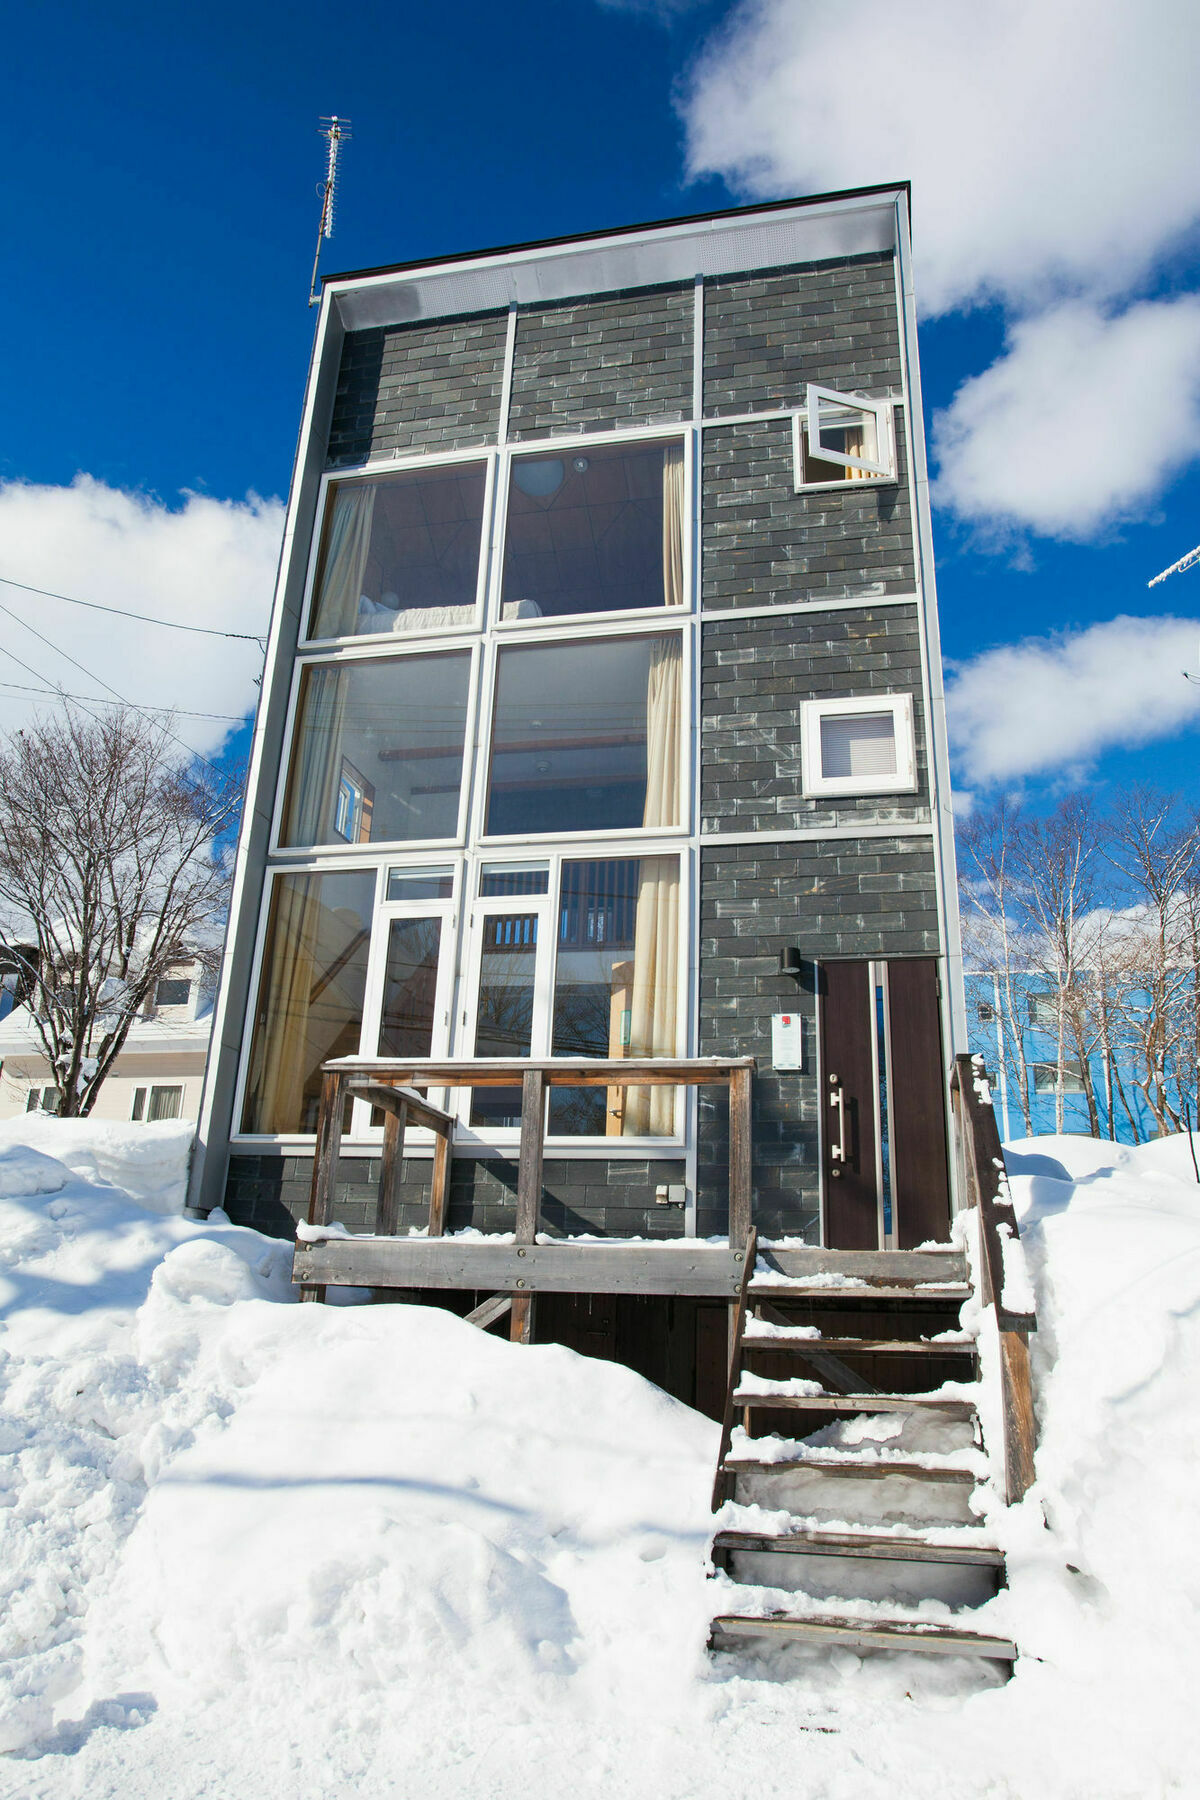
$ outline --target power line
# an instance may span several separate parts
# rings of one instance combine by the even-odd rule
[[[239,723],[243,722],[244,715],[220,715],[172,707],[152,706],[126,701],[121,703],[133,710],[156,714],[168,713],[174,716]],[[21,692],[44,694],[53,697],[95,704],[119,704],[91,696],[78,695],[58,687],[44,686],[35,687],[30,685],[0,681],[0,688]],[[4,652],[11,657],[12,652]]]
[[[1,584],[89,609],[124,617],[170,629],[255,643],[262,647],[263,639],[255,634],[245,634],[185,624],[103,604],[91,602],[0,576]]]

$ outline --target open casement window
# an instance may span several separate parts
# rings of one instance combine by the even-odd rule
[[[549,860],[542,864],[484,864],[471,923],[475,1023],[471,1053],[477,1057],[520,1056],[631,1060],[678,1055],[681,969],[687,964],[681,945],[680,866],[677,855]],[[677,1090],[658,1086],[554,1088],[547,1108],[549,1137],[623,1138],[672,1136],[677,1128]],[[474,1089],[469,1101],[469,1126],[475,1131],[515,1131],[520,1121],[521,1091],[516,1087]]]
[[[794,414],[794,483],[797,491],[807,487],[862,481],[895,480],[895,451],[892,401],[872,401],[858,395],[845,394],[808,383],[805,412]]]
[[[816,700],[802,703],[803,792],[812,798],[914,792],[917,784],[911,696],[905,693],[832,700]]]
[[[457,629],[472,626],[476,616],[486,481],[483,462],[444,465],[328,484],[309,635],[315,639]]]

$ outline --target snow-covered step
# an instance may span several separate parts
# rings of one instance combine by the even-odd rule
[[[910,1561],[961,1563],[1003,1569],[1005,1556],[997,1547],[965,1540],[956,1541],[947,1534],[940,1540],[894,1531],[841,1531],[819,1527],[807,1527],[774,1534],[733,1529],[718,1530],[713,1541],[714,1551],[776,1553]]]
[[[1008,1639],[947,1624],[899,1619],[866,1619],[828,1615],[816,1616],[777,1612],[761,1616],[732,1614],[720,1615],[712,1621],[710,1642],[714,1649],[730,1649],[741,1641],[759,1639],[802,1642],[818,1646],[976,1656],[1012,1663],[1017,1658],[1017,1647]]]
[[[863,1457],[847,1453],[828,1451],[797,1452],[783,1457],[755,1456],[743,1451],[726,1457],[723,1468],[732,1474],[781,1471],[831,1474],[841,1478],[879,1480],[895,1476],[921,1481],[970,1486],[976,1485],[979,1478],[974,1469],[961,1463],[900,1455]]]
[[[773,1380],[743,1375],[733,1395],[734,1405],[743,1409],[793,1409],[835,1413],[934,1413],[947,1419],[972,1420],[976,1414],[975,1401],[957,1396],[947,1396],[937,1393],[829,1393],[814,1383],[801,1380]]]
[[[903,1300],[935,1304],[962,1304],[971,1296],[972,1290],[966,1282],[952,1280],[927,1282],[899,1282],[893,1279],[877,1282],[842,1279],[831,1281],[819,1276],[782,1279],[774,1275],[760,1275],[753,1279],[747,1289],[748,1303],[752,1305],[761,1301],[782,1304],[801,1300],[825,1303],[848,1301]]]

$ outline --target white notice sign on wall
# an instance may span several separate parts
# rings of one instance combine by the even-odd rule
[[[772,1016],[772,1062],[775,1070],[798,1070],[802,1068],[802,1024],[800,1015],[796,1013],[786,1013]]]

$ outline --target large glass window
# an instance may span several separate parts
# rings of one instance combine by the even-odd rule
[[[243,1113],[243,1130],[253,1133],[315,1132],[323,1061],[359,1052],[376,879],[373,870],[281,875],[274,882]]]
[[[303,672],[282,834],[284,845],[315,845],[453,838],[457,833],[468,700],[469,654],[461,652],[408,658],[398,657],[310,665]]]
[[[686,506],[683,445],[638,443],[548,456],[517,457],[512,463],[508,498],[501,610],[502,619],[544,617],[683,604],[683,543]]]
[[[485,830],[489,836],[672,827],[681,821],[682,656],[678,636],[652,638],[622,637],[589,642],[504,648],[499,654]]]
[[[314,637],[334,637],[470,625],[475,610],[485,489],[485,465],[478,463],[411,471],[331,485],[327,503],[310,633]]]
[[[539,913],[535,911],[486,911],[479,922],[482,935],[477,994],[474,1053],[475,1057],[529,1057],[532,1052],[539,943]],[[522,1090],[517,1086],[472,1089],[470,1118],[472,1125],[513,1126],[520,1123]]]
[[[676,856],[564,862],[562,867],[553,1004],[551,1055],[632,1060],[677,1055],[679,951],[679,864]],[[674,1129],[676,1088],[663,1086],[551,1089],[548,1126],[552,1134],[603,1136],[670,1135]]]

